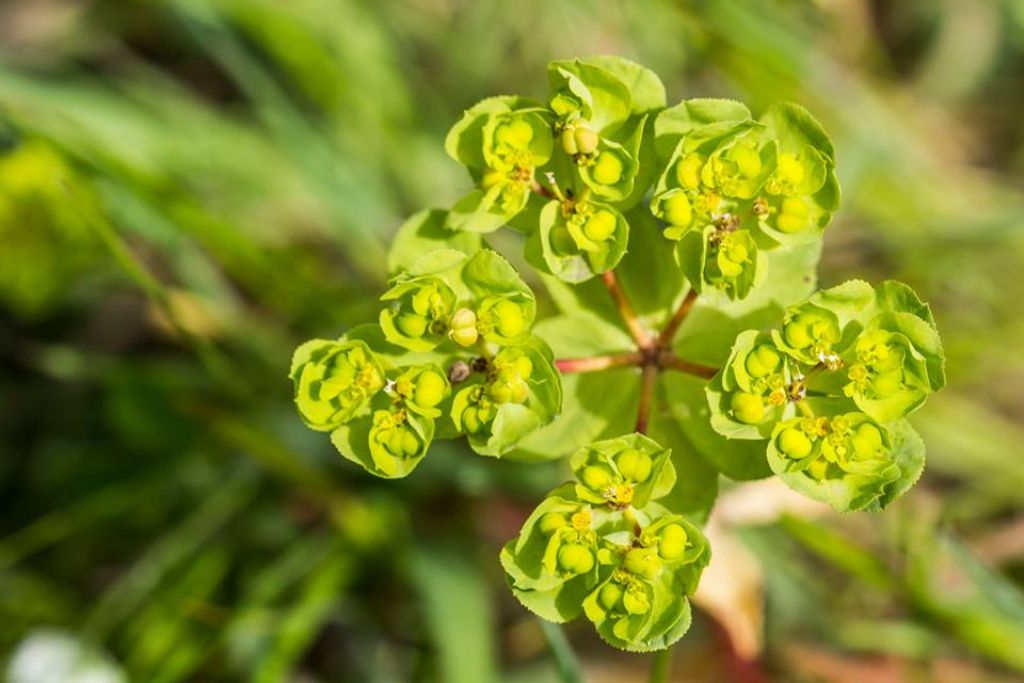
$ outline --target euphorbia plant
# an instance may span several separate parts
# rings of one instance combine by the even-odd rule
[[[427,454],[433,440],[465,437],[477,454],[528,461],[568,458],[575,479],[551,491],[500,554],[510,588],[526,608],[556,623],[586,615],[606,642],[629,651],[667,649],[690,624],[689,601],[712,552],[699,528],[713,505],[720,473],[737,481],[777,475],[791,488],[840,510],[880,510],[915,483],[924,465],[924,446],[905,418],[944,384],[942,347],[930,311],[905,284],[852,282],[813,293],[821,237],[840,201],[833,146],[817,120],[796,104],[777,104],[757,118],[735,100],[691,99],[667,108],[663,85],[651,71],[619,57],[597,57],[551,63],[547,100],[496,96],[472,106],[452,128],[444,144],[450,156],[467,167],[473,186],[450,210],[422,211],[403,225],[389,257],[394,273],[376,324],[355,326],[337,340],[313,340],[297,349],[291,370],[299,412],[311,428],[327,432],[341,454],[379,477],[407,477]],[[505,258],[487,247],[486,234],[506,227],[523,234],[524,256],[561,313],[537,322],[535,295]]]

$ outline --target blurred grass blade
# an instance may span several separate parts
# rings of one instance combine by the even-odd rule
[[[436,649],[438,679],[447,683],[496,683],[495,645],[492,639],[494,631],[494,616],[491,609],[492,599],[488,585],[477,566],[453,550],[421,546],[411,554],[410,567],[413,581],[420,594],[427,631]]]

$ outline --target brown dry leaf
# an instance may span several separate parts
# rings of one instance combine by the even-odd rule
[[[775,478],[740,485],[721,496],[705,528],[705,532],[713,549],[711,562],[692,601],[721,624],[730,637],[734,649],[739,656],[748,660],[756,659],[763,649],[764,584],[762,568],[758,558],[745,547],[734,532],[734,528],[772,523],[784,514],[813,519],[829,513],[829,509],[791,490]]]

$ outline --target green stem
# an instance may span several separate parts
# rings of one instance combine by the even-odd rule
[[[565,634],[560,626],[542,619],[537,619],[557,668],[561,683],[583,683],[583,678],[579,663]]]
[[[655,653],[649,683],[667,683],[671,667],[672,655],[671,647],[670,647]]]

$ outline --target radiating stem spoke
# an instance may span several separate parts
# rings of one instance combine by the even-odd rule
[[[614,271],[607,271],[601,276],[614,300],[630,334],[636,343],[639,349],[646,349],[651,347],[652,343],[651,337],[641,324],[636,313],[619,283]]]

